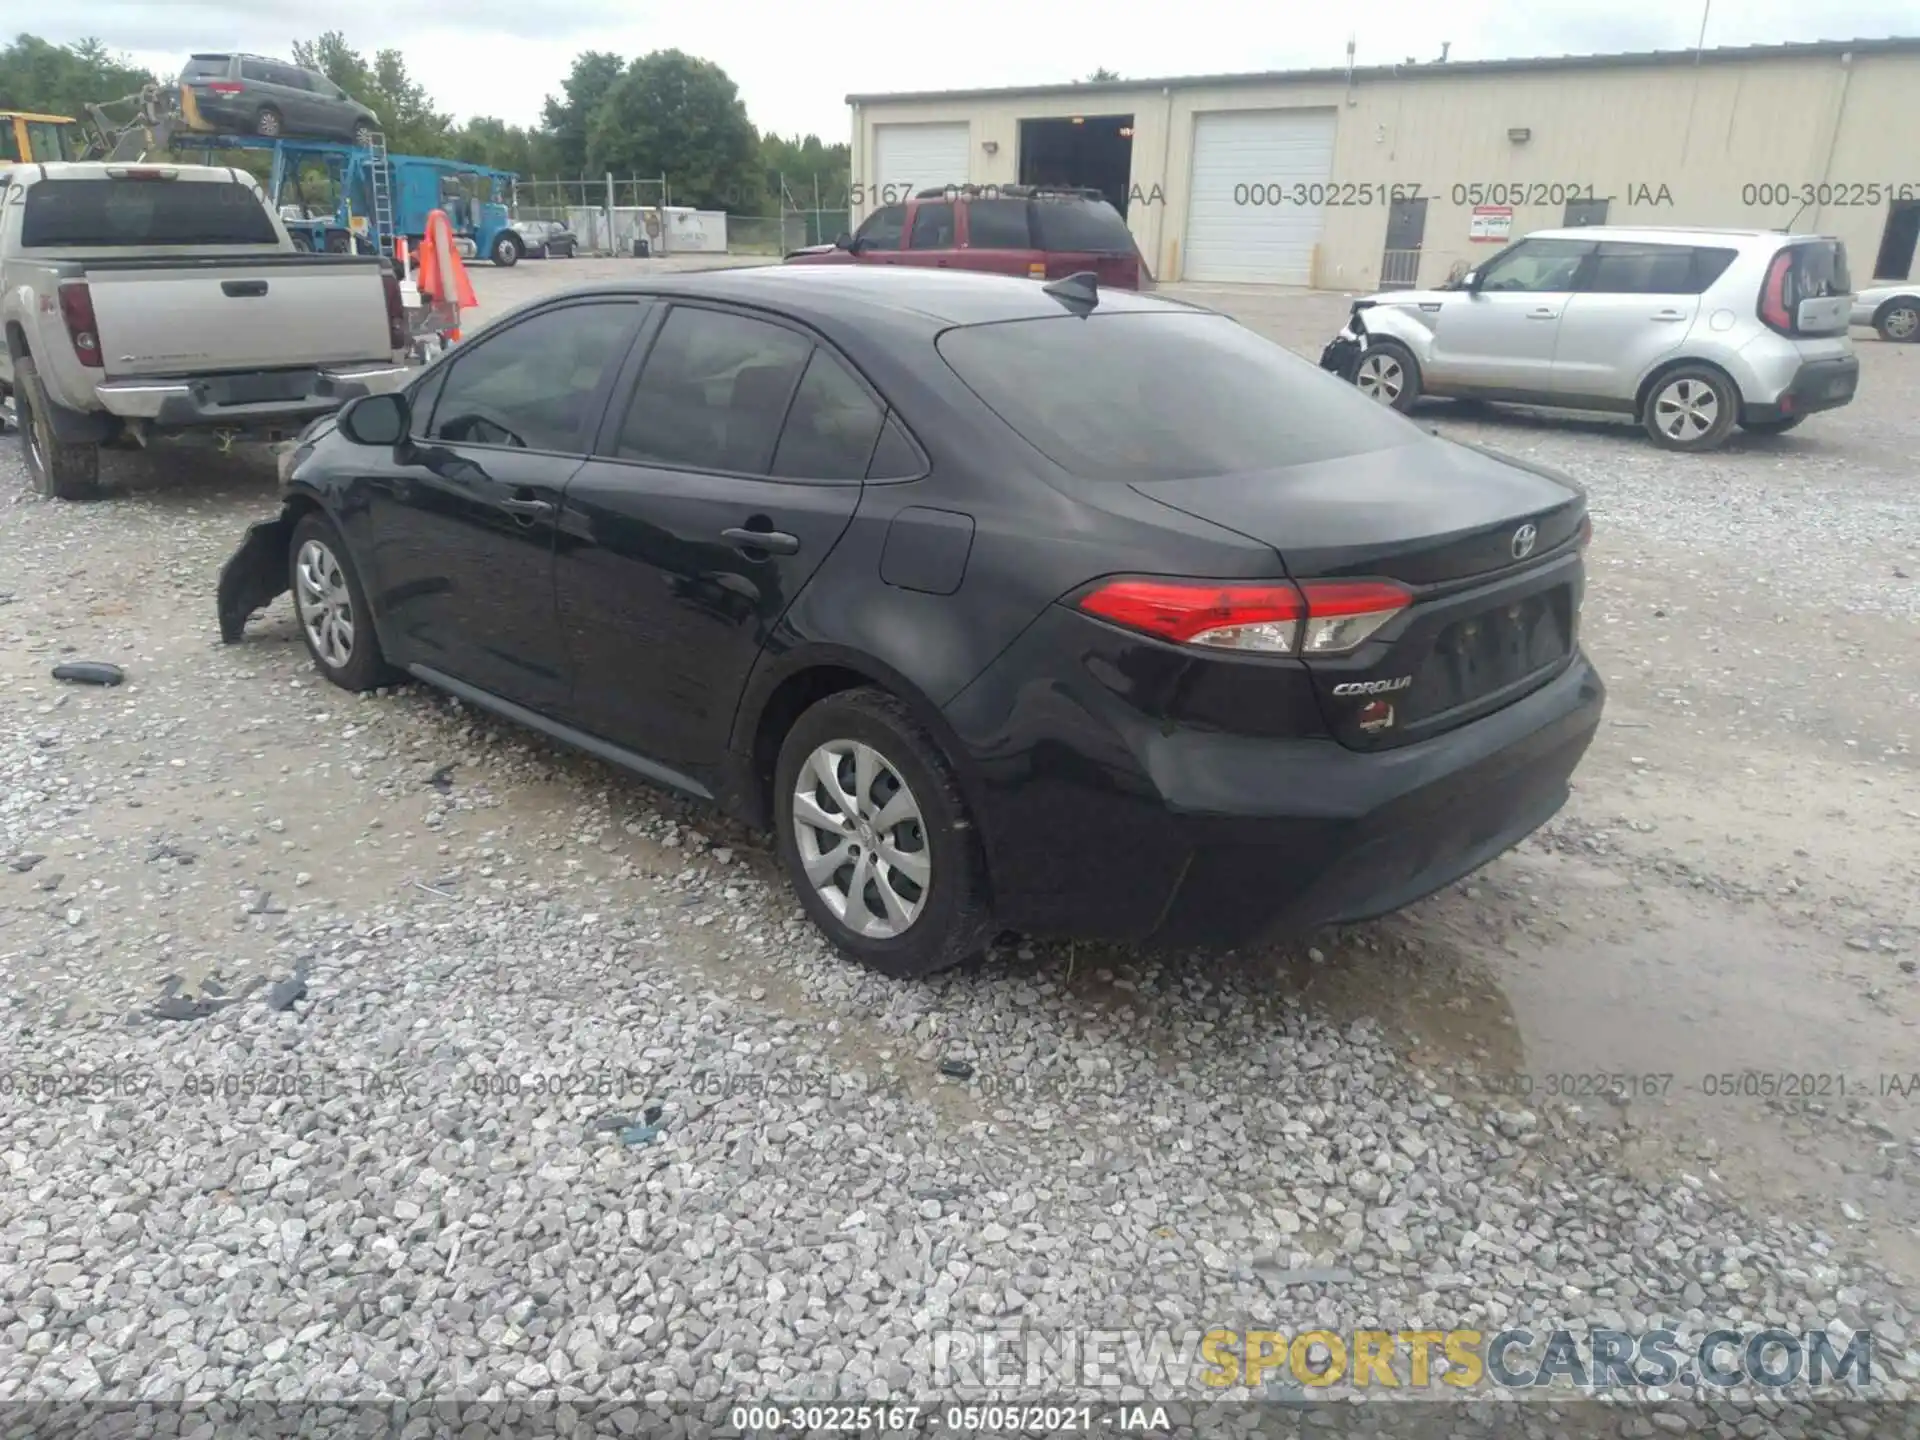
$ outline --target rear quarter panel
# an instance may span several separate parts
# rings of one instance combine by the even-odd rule
[[[929,463],[922,479],[867,483],[854,517],[827,561],[784,614],[747,684],[733,730],[736,755],[749,751],[762,707],[782,680],[813,665],[842,665],[874,676],[918,709],[944,741],[952,741],[941,712],[1057,599],[1100,575],[1133,572],[1237,575],[1279,573],[1279,559],[1271,550],[1112,486],[1111,509],[1089,504],[945,366],[925,339],[899,339],[901,347],[925,346],[925,364],[900,365],[892,358],[893,340],[833,336],[887,399],[914,435]],[[881,572],[890,528],[916,506],[970,518],[974,530],[961,577],[953,593],[935,594],[887,583]],[[949,751],[957,769],[972,764],[961,746]]]

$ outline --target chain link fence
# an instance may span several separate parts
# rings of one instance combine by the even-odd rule
[[[621,179],[608,175],[595,179],[543,179],[532,176],[515,181],[511,209],[516,220],[545,220],[563,222],[577,237],[580,252],[601,255],[635,255],[635,241],[645,238],[649,253],[671,253],[674,226],[663,222],[663,214],[671,214],[670,190],[666,177]]]
[[[577,237],[580,254],[634,256],[638,240],[646,240],[645,253],[657,255],[712,253],[775,258],[809,246],[830,244],[853,227],[851,207],[820,204],[803,208],[783,185],[782,202],[715,212],[674,205],[670,177],[623,179],[609,175],[596,178],[522,178],[515,182],[511,203],[514,219],[556,221],[565,224]]]

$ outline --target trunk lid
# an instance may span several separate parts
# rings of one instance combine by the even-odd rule
[[[109,379],[317,366],[388,359],[392,355],[380,261],[374,257],[270,255],[216,259],[88,262],[85,267]]]
[[[1514,532],[1525,523],[1537,529],[1529,555],[1543,555],[1575,536],[1584,514],[1584,495],[1577,482],[1470,445],[1436,440],[1355,454],[1281,470],[1193,479],[1135,483],[1134,488],[1148,498],[1273,546],[1294,578],[1381,577],[1420,587],[1459,581],[1512,568]]]
[[[1294,579],[1381,578],[1396,580],[1412,591],[1412,603],[1351,655],[1306,659],[1324,719],[1334,736],[1350,749],[1379,750],[1426,739],[1498,709],[1552,679],[1573,657],[1584,585],[1583,544],[1585,494],[1571,479],[1467,445],[1434,441],[1257,474],[1133,484],[1133,490],[1168,506],[1270,544]]]

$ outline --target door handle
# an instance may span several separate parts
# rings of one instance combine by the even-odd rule
[[[226,296],[237,298],[249,298],[265,296],[269,291],[268,282],[261,280],[229,280],[222,282],[221,289]]]
[[[1686,318],[1682,312],[1674,310],[1662,310],[1653,314],[1652,318],[1657,321],[1664,321],[1669,322],[1682,320]]]
[[[1541,308],[1529,312],[1528,319],[1542,319],[1557,318],[1559,312],[1549,308]]]
[[[740,527],[735,527],[721,531],[722,538],[742,551],[758,551],[771,554],[790,555],[797,553],[800,548],[800,539],[796,536],[783,532]]]
[[[537,499],[521,498],[509,498],[498,501],[499,508],[520,520],[527,521],[552,514],[555,507],[551,502]]]

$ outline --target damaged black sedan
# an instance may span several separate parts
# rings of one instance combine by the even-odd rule
[[[550,298],[507,317],[427,369],[403,394],[364,398],[309,430],[286,458],[282,514],[255,527],[221,578],[222,635],[240,641],[248,616],[285,592],[320,673],[355,691],[409,675],[769,829],[805,909],[840,950],[893,976],[921,975],[974,955],[996,931],[1221,946],[1389,912],[1485,864],[1552,816],[1597,728],[1604,689],[1577,641],[1589,529],[1583,492],[1556,472],[1436,437],[1222,315],[1075,277],[1056,283],[879,267],[774,267],[670,276]]]

